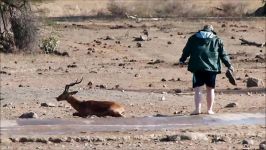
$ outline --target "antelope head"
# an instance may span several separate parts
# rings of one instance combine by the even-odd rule
[[[83,76],[79,82],[78,79],[74,82],[66,85],[65,88],[64,92],[56,98],[58,102],[59,101],[67,100],[69,97],[70,96],[75,94],[79,91],[75,91],[69,92],[68,89],[69,91],[69,87],[73,86],[82,82],[83,78]]]

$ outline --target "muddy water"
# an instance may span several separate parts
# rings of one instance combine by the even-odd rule
[[[57,119],[43,119],[45,120],[34,119],[5,120],[1,120],[1,134],[4,135],[57,135],[72,134],[76,134],[84,132],[93,132],[100,131],[104,132],[113,131],[140,131],[163,130],[176,130],[182,128],[191,128],[197,126],[217,126],[240,125],[262,125],[266,123],[265,119],[265,114],[261,113],[243,113],[233,114],[227,113],[229,114],[204,115],[194,116],[175,116],[153,117],[131,118],[100,118],[67,120]]]

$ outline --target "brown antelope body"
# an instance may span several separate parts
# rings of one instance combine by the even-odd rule
[[[100,117],[107,116],[119,117],[123,117],[122,113],[124,112],[124,107],[119,104],[115,102],[109,101],[96,101],[92,100],[84,101],[80,101],[71,95],[77,94],[76,93],[79,91],[68,92],[69,87],[73,86],[77,84],[81,83],[82,79],[79,82],[77,81],[73,83],[71,83],[65,86],[65,89],[63,93],[56,98],[58,102],[59,101],[63,101],[65,100],[78,112],[74,113],[73,114],[73,115],[83,117],[92,116],[90,115],[95,115]]]

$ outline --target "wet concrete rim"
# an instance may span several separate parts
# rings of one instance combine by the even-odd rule
[[[227,113],[223,114],[210,115],[188,116],[179,116],[157,117],[150,117],[128,118],[95,118],[66,120],[58,119],[29,119],[7,120],[1,120],[1,135],[56,135],[71,134],[75,134],[83,132],[103,132],[126,131],[134,131],[175,130],[183,128],[188,128],[197,126],[212,126],[245,125],[266,125],[266,120],[265,113],[238,113],[236,114]]]

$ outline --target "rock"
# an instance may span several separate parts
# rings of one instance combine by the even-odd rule
[[[59,143],[63,142],[63,140],[59,138],[58,138],[51,137],[47,140],[54,143]]]
[[[19,137],[19,142],[23,142],[21,143],[28,142],[32,142],[36,141],[32,138],[30,137],[21,137],[20,139]]]
[[[48,140],[44,138],[36,138],[36,140],[35,141],[40,143],[44,143],[47,144],[48,142]]]
[[[24,119],[33,118],[37,119],[35,118],[38,118],[38,115],[36,113],[32,112],[26,112],[28,113],[24,113],[18,118]]]
[[[138,48],[143,46],[142,45],[142,44],[138,42],[137,41],[136,45]]]
[[[13,142],[18,142],[20,140],[17,138],[10,137],[12,138],[8,138]]]
[[[67,137],[65,140],[65,142],[69,142],[69,143],[74,141],[75,140],[71,137]]]
[[[254,145],[254,141],[251,139],[244,139],[242,142],[243,145]]]
[[[231,108],[236,107],[240,104],[233,102],[228,104],[224,107],[227,108]]]
[[[197,140],[204,141],[208,141],[208,137],[204,134],[202,133],[198,133],[194,132],[196,133],[185,133],[180,136],[181,140],[194,140],[192,141]]]
[[[262,80],[255,78],[249,77],[246,82],[246,86],[249,87],[257,87],[265,85],[264,84]]]
[[[165,101],[166,100],[165,96],[162,96],[161,99],[161,101]]]
[[[211,142],[214,143],[225,142],[229,142],[230,141],[229,137],[225,136],[217,135],[212,135],[212,137]]]
[[[90,80],[90,83],[89,81],[87,85],[88,85],[91,89],[93,84]]]
[[[146,64],[154,65],[155,64],[164,63],[164,61],[159,59],[155,59],[157,60],[149,62]]]
[[[68,68],[76,68],[78,66],[75,64],[71,64],[66,67]]]
[[[134,77],[140,77],[140,75],[139,74],[135,74]]]
[[[159,140],[162,142],[167,142],[180,141],[181,139],[182,138],[178,135],[167,135],[167,136]]]
[[[167,80],[163,78],[162,77],[161,81],[164,82]]]
[[[134,39],[134,41],[147,41],[148,40],[147,36],[142,36],[142,35],[138,37],[133,37]]]
[[[90,138],[86,137],[80,137],[80,142],[89,142],[90,140]]]
[[[46,103],[41,103],[41,106],[44,107],[56,107],[56,105],[52,103],[48,103],[44,102]]]
[[[181,93],[183,91],[180,89],[175,89],[174,92],[177,93]]]
[[[264,141],[260,143],[259,146],[259,150],[266,150],[266,141]]]
[[[167,44],[169,44],[169,45],[173,43],[170,41],[168,41]]]
[[[114,40],[114,38],[110,36],[107,36],[103,39],[106,40]]]
[[[103,89],[107,89],[107,86],[105,85],[99,85],[99,88]]]

